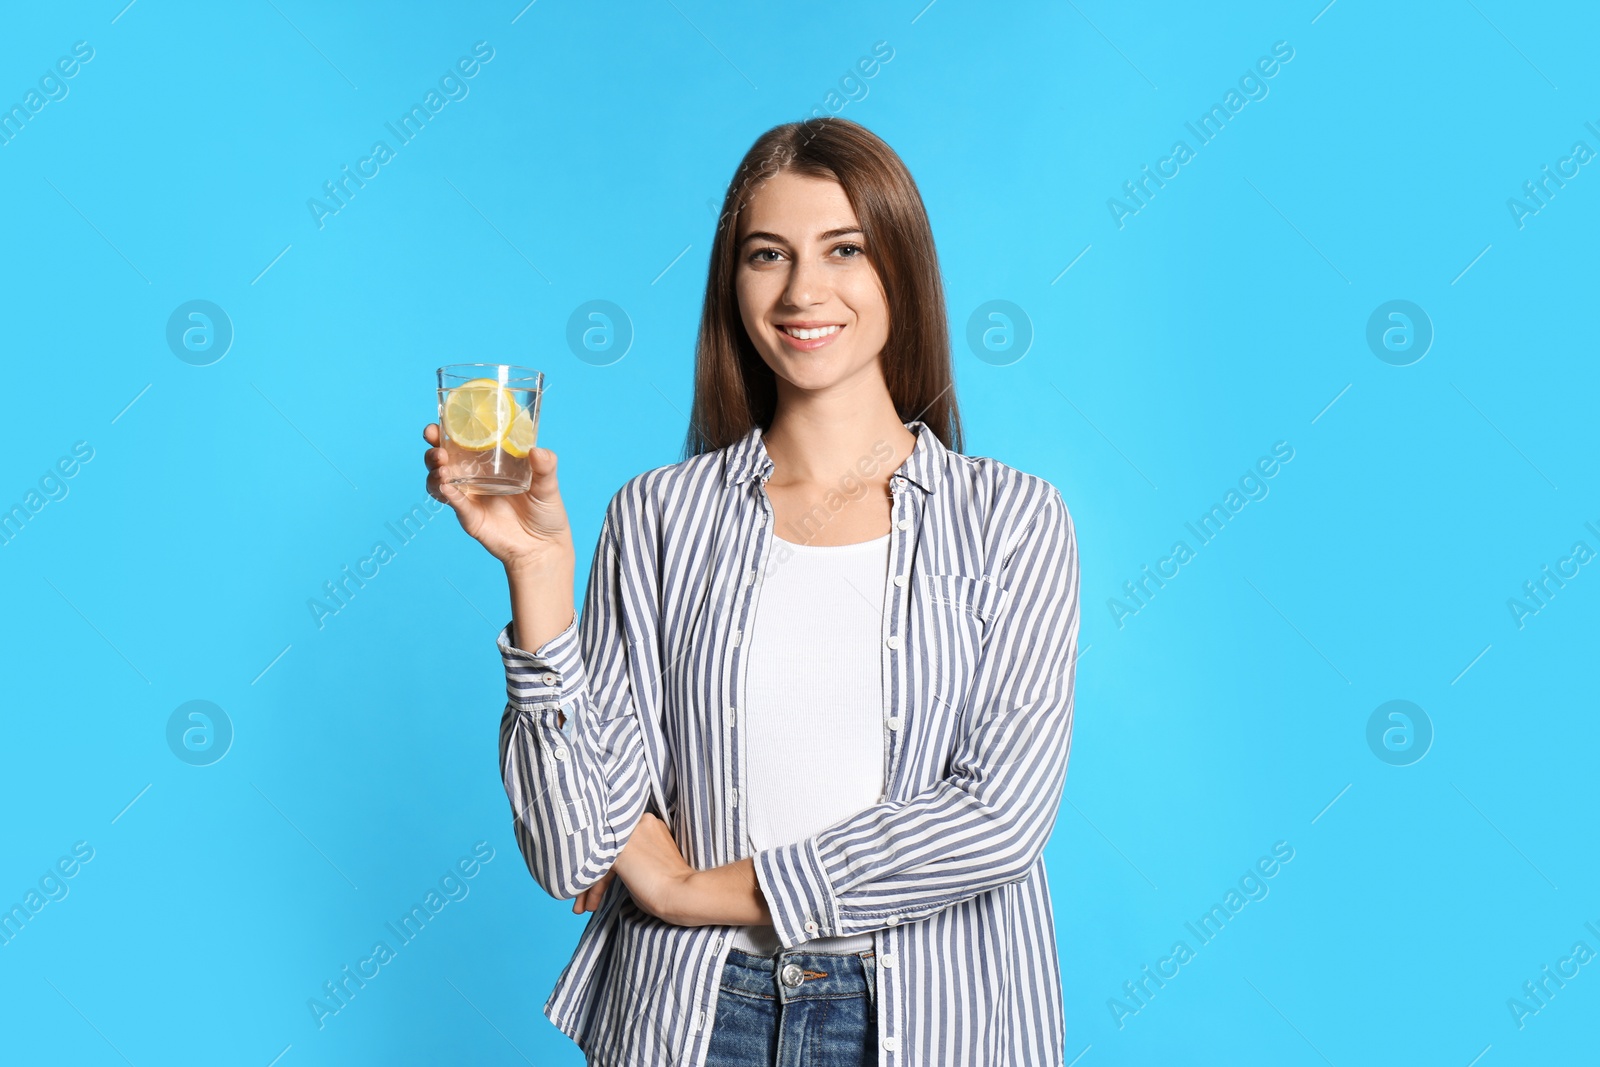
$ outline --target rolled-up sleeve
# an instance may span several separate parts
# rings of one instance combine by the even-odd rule
[[[779,940],[788,948],[818,937],[856,934],[923,918],[1027,875],[1051,834],[1060,805],[1070,747],[1079,609],[1079,571],[1073,523],[1059,492],[1052,486],[1002,564],[997,581],[1010,591],[974,673],[966,726],[953,751],[947,776],[910,798],[879,802],[804,840],[754,854],[757,881],[768,904]]]
[[[650,795],[643,723],[658,705],[654,685],[656,576],[650,551],[640,551],[638,480],[621,489],[608,508],[590,572],[582,613],[559,634],[531,652],[511,645],[511,624],[503,628],[496,641],[505,667],[507,699],[500,730],[500,761],[517,843],[536,882],[555,898],[570,899],[608,872],[643,813]],[[640,693],[638,680],[644,679],[650,690]]]

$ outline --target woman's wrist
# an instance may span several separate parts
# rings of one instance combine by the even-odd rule
[[[531,580],[536,580],[544,576],[565,574],[569,577],[575,570],[575,552],[569,545],[565,547],[502,558],[501,562],[509,577],[520,577]]]

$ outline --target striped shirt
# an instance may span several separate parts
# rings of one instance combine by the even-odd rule
[[[922,421],[912,420],[915,448],[890,479],[892,524],[881,628],[887,765],[885,799],[800,842],[751,853],[739,797],[747,785],[740,744],[750,623],[774,540],[773,508],[764,488],[773,467],[758,426],[732,445],[634,476],[613,496],[605,514],[580,618],[534,652],[511,646],[509,623],[498,636],[509,696],[500,729],[500,757],[517,843],[536,882],[556,899],[571,899],[607,872],[645,809],[665,819],[690,867],[707,870],[751,856],[781,944],[799,948],[815,938],[870,932],[876,941],[879,1067],[1051,1067],[1064,1061],[1064,1014],[1052,908],[1042,856],[1060,804],[1070,746],[1079,608],[1079,571],[1072,519],[1053,484],[994,460],[951,452]],[[650,916],[617,881],[589,920],[543,1011],[599,1067],[703,1066],[733,926],[678,927]],[[828,699],[828,663],[815,664],[816,698]]]

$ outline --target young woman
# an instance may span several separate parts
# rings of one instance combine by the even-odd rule
[[[579,620],[573,608],[574,551],[551,450],[536,450],[531,490],[522,497],[468,497],[447,482],[442,449],[427,451],[428,488],[506,568],[513,618],[498,638],[509,689],[499,747],[516,840],[539,886],[594,913],[544,1010],[596,1065],[748,1065],[1060,1065],[1064,1020],[1051,902],[1041,855],[1060,803],[1071,738],[1079,573],[1072,519],[1052,484],[991,459],[962,455],[940,274],[925,207],[905,165],[876,135],[843,119],[772,128],[749,150],[730,185],[711,254],[685,460],[634,476],[609,501]]]

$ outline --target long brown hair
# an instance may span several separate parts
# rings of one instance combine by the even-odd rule
[[[863,230],[865,250],[886,292],[890,328],[881,356],[885,381],[902,423],[920,418],[950,450],[962,452],[962,432],[954,389],[944,295],[931,228],[920,193],[903,161],[884,141],[860,124],[834,116],[777,125],[760,136],[745,155],[729,185],[714,238],[696,352],[695,391],[684,457],[726,447],[755,427],[770,428],[777,401],[776,377],[758,353],[743,326],[735,284],[738,227],[743,210],[760,184],[783,171],[838,181],[848,198]]]

